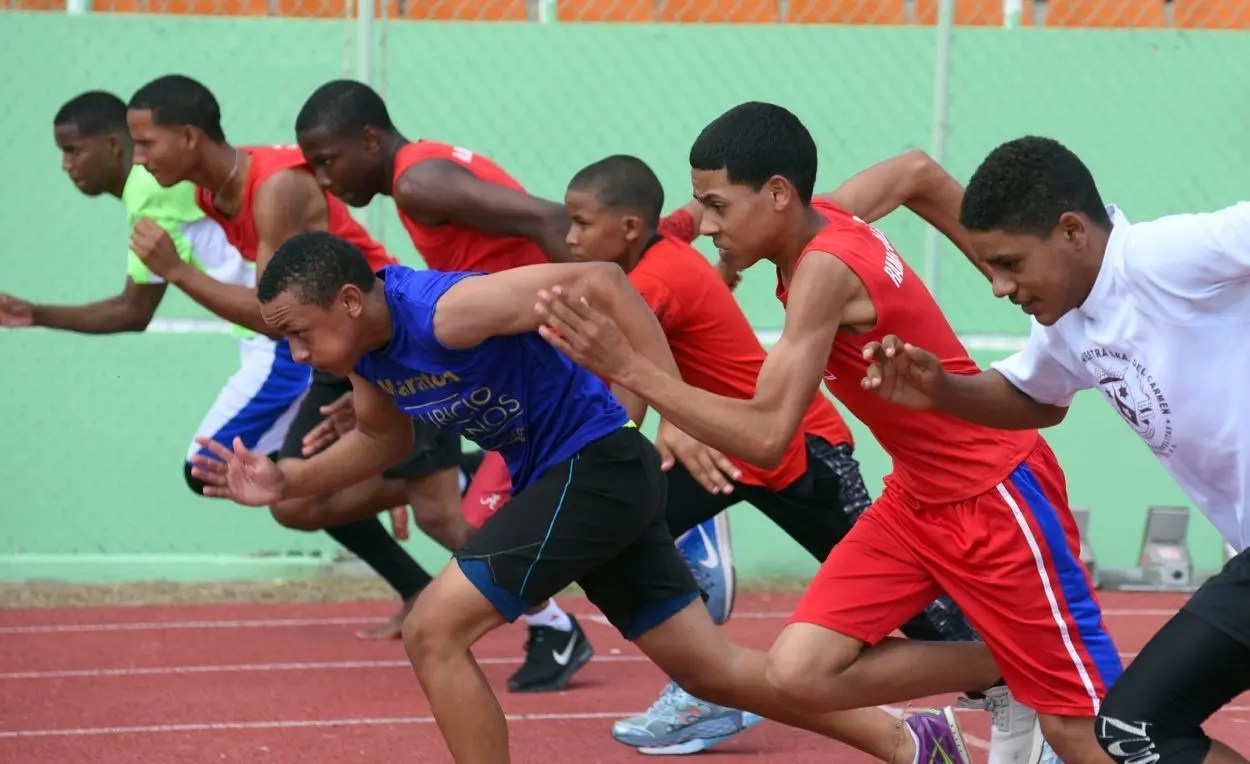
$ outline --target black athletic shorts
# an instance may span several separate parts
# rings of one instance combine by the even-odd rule
[[[666,485],[655,446],[634,427],[625,427],[585,446],[574,458],[550,467],[494,514],[455,555],[466,576],[509,622],[576,582],[624,638],[632,640],[664,622],[699,597],[697,585],[676,548],[664,517]]]
[[[414,448],[405,460],[384,472],[385,477],[402,479],[417,478],[451,468],[459,468],[462,443],[458,435],[414,419]],[[279,458],[302,458],[303,437],[325,418],[319,408],[331,404],[353,388],[350,379],[314,371],[309,389],[298,409],[279,453]]]
[[[1250,548],[1231,558],[1219,573],[1204,583],[1184,605],[1183,609],[1218,628],[1243,645],[1250,647]]]
[[[1120,764],[1162,760],[1171,764],[1202,764],[1212,745],[1202,726],[1221,708],[1250,689],[1250,551],[1244,551],[1229,561],[1221,572],[1200,587],[1180,611],[1153,636],[1107,692],[1094,727],[1100,744],[1112,759]]]
[[[849,531],[853,522],[871,505],[871,498],[862,480],[850,445],[845,443],[833,445],[814,435],[806,435],[808,469],[794,483],[779,491],[737,481],[731,494],[712,494],[702,487],[680,462],[669,469],[666,515],[669,529],[675,538],[740,502],[746,502],[756,507],[819,562],[823,562],[833,548]]]

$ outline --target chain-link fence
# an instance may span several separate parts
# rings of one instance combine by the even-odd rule
[[[634,23],[740,23],[933,24],[938,20],[938,0],[387,0],[381,3],[386,18],[420,20],[611,22]],[[1242,0],[1005,0],[954,0],[954,21],[959,25],[992,26],[1014,23],[1063,27],[1122,27],[1245,28],[1250,21],[1250,6]],[[70,11],[332,18],[353,14],[353,4],[345,0],[3,0],[0,8],[36,11]]]
[[[49,105],[78,86],[110,84],[122,93],[168,70],[203,78],[222,102],[228,134],[236,142],[290,142],[294,112],[317,84],[338,75],[366,79],[386,96],[396,122],[407,133],[458,143],[494,157],[536,194],[559,199],[568,178],[583,165],[612,152],[634,152],[654,165],[674,203],[689,196],[685,151],[701,126],[729,106],[750,98],[789,106],[810,126],[821,148],[821,186],[827,188],[871,162],[913,147],[929,149],[963,181],[994,144],[1027,133],[1046,133],[1067,142],[1093,166],[1107,195],[1139,217],[1224,204],[1245,191],[1238,185],[1250,171],[1250,0],[0,0],[0,6],[70,13],[84,46],[70,42],[51,65],[30,50],[27,82]],[[1026,324],[1010,307],[991,300],[976,273],[914,218],[898,215],[883,226],[934,289],[956,328],[966,335],[1020,336]],[[778,328],[781,316],[767,272],[751,273],[738,294],[755,325]],[[401,257],[418,263],[384,199],[366,213],[367,222]],[[17,155],[16,176],[39,177],[40,151]],[[26,134],[16,110],[0,117],[10,136]],[[28,194],[8,209],[46,208]]]
[[[382,92],[403,134],[446,141],[492,156],[534,193],[558,200],[576,170],[610,153],[635,153],[656,169],[673,207],[689,198],[688,146],[707,122],[737,103],[758,98],[787,106],[809,126],[820,147],[822,191],[867,165],[915,146],[931,150],[962,181],[995,144],[1030,132],[1062,139],[1091,165],[1104,195],[1137,219],[1178,211],[1211,209],[1245,196],[1250,167],[1250,0],[1053,0],[1012,3],[997,0],[796,0],[344,0],[0,0],[0,16],[0,71],[7,73],[1,114],[0,291],[40,302],[72,304],[114,295],[124,280],[125,213],[118,199],[83,197],[60,170],[51,123],[58,106],[84,90],[107,89],[124,99],[152,78],[176,71],[204,81],[220,101],[226,135],[233,144],[290,143],[298,109],[317,85],[346,75],[369,81]],[[171,289],[146,336],[95,339],[54,332],[0,331],[0,354],[17,373],[0,374],[0,396],[26,407],[7,432],[17,448],[0,468],[5,495],[37,516],[0,540],[4,553],[166,552],[208,554],[328,548],[315,537],[287,535],[256,513],[206,512],[184,487],[181,459],[188,435],[237,358],[228,337],[171,335],[207,313]],[[982,278],[948,245],[930,246],[924,223],[898,214],[882,224],[905,257],[929,280],[950,320],[982,363],[1021,340],[1026,321],[1010,304],[992,299]],[[1075,497],[1098,508],[1184,501],[1146,452],[1115,452],[1131,482],[1108,479],[1106,458],[1087,449],[1069,473]],[[754,267],[736,293],[753,324],[765,334],[782,326],[770,270]],[[402,261],[420,263],[384,199],[367,212],[372,229]],[[1103,561],[1118,565],[1136,554],[1128,534],[1095,534]],[[888,458],[865,436],[856,451],[871,481],[888,470]],[[1058,447],[1107,442],[1096,424],[1055,435]],[[100,456],[124,442],[125,462]],[[1104,420],[1108,438],[1121,437],[1119,421]],[[76,465],[76,480],[64,480],[64,464]],[[772,538],[762,526],[754,530],[765,547]]]
[[[381,0],[375,4],[375,15],[391,19],[422,20],[606,22],[631,23],[717,23],[874,24],[879,25],[936,24],[941,0]],[[1250,29],[1250,4],[1244,0],[952,0],[954,24],[965,26],[1038,26],[1062,28],[1125,28]],[[2,0],[0,8],[39,11],[71,11],[331,18],[355,15],[357,3],[347,0]]]

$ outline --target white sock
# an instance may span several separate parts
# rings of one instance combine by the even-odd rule
[[[523,615],[525,622],[530,626],[543,626],[552,628],[560,631],[567,632],[572,630],[572,623],[567,613],[563,611],[554,599],[549,599],[545,607],[537,613]]]

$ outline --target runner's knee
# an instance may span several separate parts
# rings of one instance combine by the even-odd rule
[[[309,532],[322,530],[327,526],[316,510],[316,500],[304,499],[284,501],[270,506],[271,516],[281,525],[289,529]]]
[[[769,652],[766,676],[770,684],[782,695],[796,700],[827,695],[832,681],[854,662],[862,648],[862,644],[851,638],[811,624],[795,623],[785,627]]]
[[[1171,764],[1202,764],[1212,743],[1200,726],[1184,723],[1174,724],[1145,721],[1150,718],[1160,719],[1167,716],[1167,712],[1147,711],[1138,704],[1140,699],[1128,698],[1114,692],[1109,694],[1096,719],[1095,727],[1098,743],[1106,754],[1118,764],[1139,764],[1152,761],[1165,761]]]

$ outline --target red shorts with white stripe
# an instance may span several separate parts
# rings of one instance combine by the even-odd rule
[[[1036,449],[1001,483],[982,495],[949,504],[923,504],[890,485],[831,553],[807,589],[790,620],[818,625],[870,644],[879,642],[945,591],[956,602],[985,641],[1015,698],[1041,713],[1077,717],[1094,717],[1106,692],[1122,671],[1121,661],[1104,624],[1088,571],[1079,560],[1079,533],[1068,504],[1063,473],[1048,445],[1040,437]]]
[[[490,451],[485,454],[470,483],[462,499],[461,512],[468,525],[475,530],[479,528],[501,507],[511,498],[511,478],[505,461],[499,453]]]

